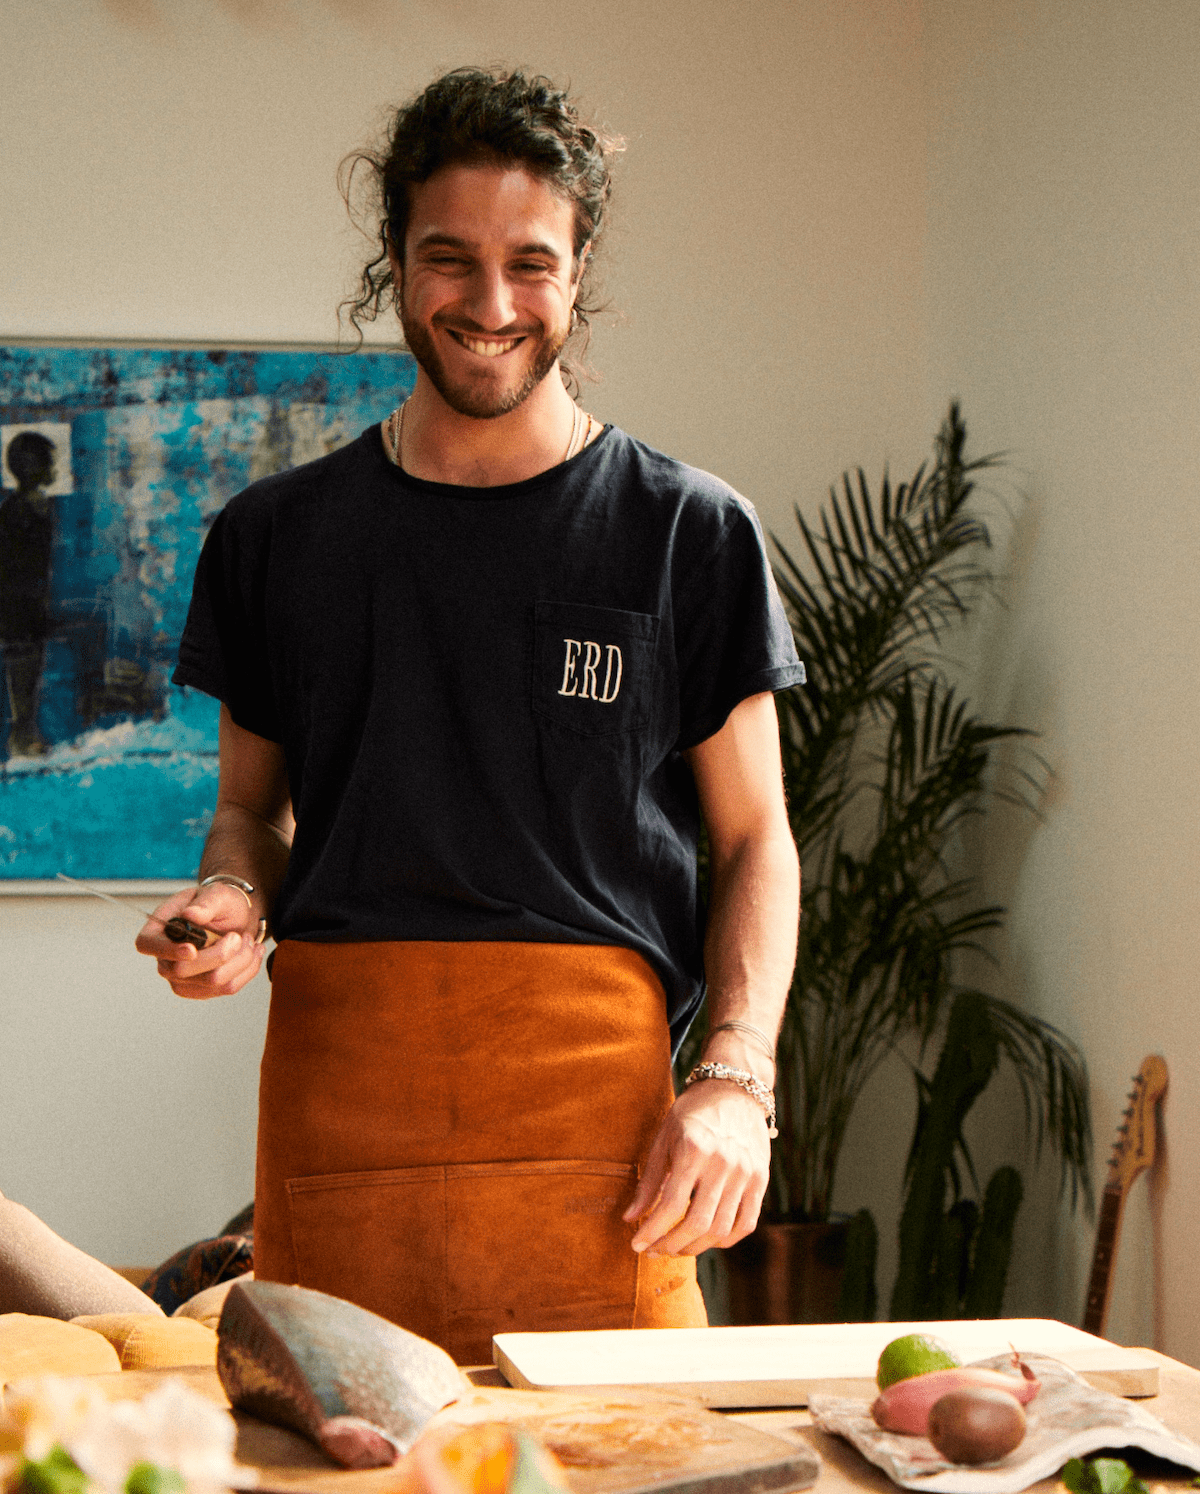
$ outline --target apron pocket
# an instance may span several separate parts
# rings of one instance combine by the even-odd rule
[[[433,1166],[295,1178],[286,1180],[298,1284],[346,1299],[435,1342],[444,1343],[446,1327],[446,1278],[445,1167]]]
[[[584,1161],[542,1161],[456,1165],[447,1168],[447,1265],[449,1328],[453,1340],[481,1346],[480,1362],[491,1362],[491,1336],[499,1332],[631,1327],[636,1296],[637,1258],[630,1245],[635,1228],[620,1219],[636,1185],[637,1169],[632,1165]]]
[[[299,1283],[341,1295],[444,1346],[459,1363],[490,1363],[492,1334],[499,1332],[631,1327],[637,1290],[637,1258],[630,1247],[634,1227],[620,1219],[638,1177],[636,1166],[583,1159],[462,1164],[292,1179],[287,1182]]]

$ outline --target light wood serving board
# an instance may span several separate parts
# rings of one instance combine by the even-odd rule
[[[879,1323],[499,1334],[493,1340],[494,1362],[509,1384],[530,1389],[611,1393],[636,1388],[691,1395],[710,1407],[806,1406],[810,1392],[874,1396],[878,1356],[888,1342],[909,1332],[932,1333],[945,1342],[967,1363],[1003,1353],[1013,1344],[1019,1351],[1043,1353],[1062,1361],[1097,1387],[1125,1396],[1142,1397],[1158,1394],[1158,1364],[1149,1352],[1119,1346],[1059,1322],[1042,1319],[1004,1319],[917,1323]]]
[[[804,1441],[752,1427],[704,1408],[692,1396],[670,1397],[638,1390],[605,1396],[468,1387],[461,1399],[434,1418],[432,1425],[498,1420],[522,1427],[546,1444],[564,1465],[573,1494],[780,1494],[809,1487],[818,1477],[820,1462]],[[341,1470],[316,1447],[290,1431],[235,1413],[238,1429],[236,1460],[257,1473],[256,1494],[422,1494],[404,1459],[392,1468],[363,1471]],[[112,1399],[137,1399],[173,1375],[222,1406],[229,1406],[214,1369],[122,1373],[92,1378]]]

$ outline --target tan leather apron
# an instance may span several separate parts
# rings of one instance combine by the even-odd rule
[[[673,1099],[663,990],[647,963],[631,951],[611,947],[493,942],[386,942],[331,944],[285,941],[274,956],[270,1016],[261,1073],[254,1267],[259,1279],[298,1283],[344,1297],[443,1345],[461,1364],[491,1362],[491,1334],[504,1331],[706,1325],[693,1258],[639,1258],[629,1246],[635,1228],[621,1221],[652,1138]]]

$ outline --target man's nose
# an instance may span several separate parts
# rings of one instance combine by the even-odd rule
[[[511,286],[500,268],[479,267],[471,278],[469,285],[466,309],[471,317],[482,330],[499,331],[511,325],[515,319],[515,309]]]

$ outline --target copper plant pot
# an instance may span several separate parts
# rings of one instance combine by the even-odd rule
[[[753,1233],[724,1252],[728,1284],[730,1323],[734,1325],[838,1322],[837,1309],[844,1271],[849,1221],[807,1223],[761,1222]]]

